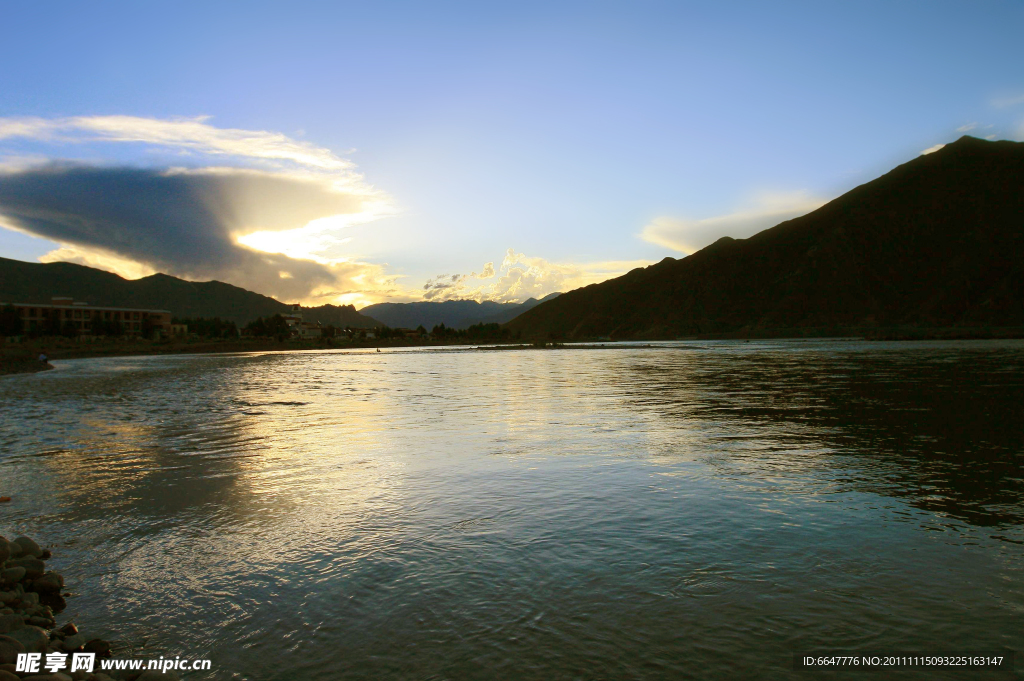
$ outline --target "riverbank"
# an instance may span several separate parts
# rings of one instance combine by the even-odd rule
[[[439,347],[463,345],[486,346],[498,345],[509,341],[477,341],[469,344],[465,339],[446,341],[434,341],[391,339],[350,340],[346,339],[288,339],[284,340],[243,338],[232,339],[184,340],[171,339],[156,341],[135,338],[82,340],[62,338],[42,338],[15,344],[0,346],[0,375],[35,372],[55,368],[51,364],[38,361],[39,354],[44,354],[51,360],[75,359],[84,358],[176,354],[204,354],[342,349],[363,349],[409,347]]]
[[[43,362],[38,359],[38,354],[32,355],[28,352],[21,349],[14,351],[8,351],[6,350],[0,354],[0,375],[32,373],[54,369],[53,365],[48,362]]]
[[[288,339],[284,340],[244,338],[226,339],[168,339],[156,341],[134,338],[81,340],[62,338],[42,338],[15,344],[0,345],[0,375],[31,373],[53,369],[53,364],[40,362],[38,358],[41,353],[53,360],[106,357],[178,354],[204,354],[342,349],[356,349],[467,346],[480,350],[495,350],[616,347],[618,341],[664,340],[765,340],[842,338],[875,341],[1014,339],[1024,338],[1024,328],[980,329],[968,328],[946,329],[889,329],[837,328],[831,329],[776,330],[769,332],[706,334],[682,338],[638,339],[581,339],[566,346],[563,342],[542,341],[522,342],[504,340],[468,340],[376,339],[360,340],[338,339]]]
[[[77,681],[114,681],[115,677],[99,672],[100,660],[111,658],[111,644],[101,639],[86,637],[71,620],[58,628],[57,617],[66,607],[63,575],[46,568],[45,562],[53,555],[28,537],[19,537],[12,541],[0,536],[0,681],[17,681],[22,678],[73,679]],[[35,655],[35,667],[28,669],[18,667],[18,656],[26,654]],[[84,654],[93,661],[81,669],[71,670],[76,658],[82,659]],[[59,665],[51,676],[47,664]],[[178,678],[170,674],[159,677],[167,681]]]

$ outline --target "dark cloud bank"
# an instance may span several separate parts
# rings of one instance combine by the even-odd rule
[[[317,287],[331,285],[337,277],[330,267],[318,263],[255,251],[235,243],[232,234],[237,231],[278,230],[300,227],[318,217],[360,211],[361,197],[337,192],[319,180],[234,169],[210,171],[169,171],[123,167],[107,168],[57,164],[0,175],[0,213],[5,223],[35,235],[82,248],[103,251],[149,265],[156,270],[195,280],[218,279],[283,299],[303,297]]]

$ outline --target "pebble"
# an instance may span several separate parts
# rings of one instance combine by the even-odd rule
[[[42,681],[115,681],[111,676],[97,672],[91,673],[77,672],[73,675],[59,672],[51,674],[45,673],[19,678],[14,665],[18,653],[28,652],[39,653],[84,651],[94,653],[100,658],[111,658],[111,647],[109,642],[98,639],[89,639],[78,631],[75,623],[67,623],[57,631],[54,613],[63,611],[67,605],[61,593],[65,581],[59,573],[46,570],[44,561],[51,557],[51,552],[40,548],[36,542],[27,537],[19,537],[12,542],[0,536],[0,584],[6,589],[0,591],[0,681]],[[136,671],[128,678],[148,680],[175,681],[179,678],[172,673],[153,675],[148,671],[140,677]]]
[[[63,577],[59,574],[51,571],[44,574],[32,583],[32,588],[38,592],[48,592],[59,591],[64,585]]]
[[[109,643],[100,639],[92,639],[85,643],[84,648],[84,652],[89,652],[96,653],[98,658],[109,658],[110,654],[111,648]]]
[[[45,653],[49,643],[49,637],[45,631],[38,626],[27,625],[10,632],[7,636],[18,641],[23,645],[26,652],[32,652]]]
[[[14,630],[24,626],[24,619],[22,616],[11,614],[0,615],[0,635],[6,634]]]
[[[63,646],[65,651],[70,652],[78,650],[86,644],[87,640],[85,636],[81,634],[74,634],[64,639]]]
[[[24,536],[22,536],[15,539],[13,542],[21,546],[23,554],[36,558],[41,557],[43,551],[36,542],[29,538]]]
[[[29,556],[12,559],[7,560],[7,568],[16,567],[21,567],[25,569],[26,573],[23,579],[33,580],[43,576],[45,572],[45,564],[41,559]]]
[[[10,567],[12,568],[7,568],[0,571],[0,581],[11,583],[17,582],[24,578],[27,571],[24,567]]]
[[[25,646],[18,640],[5,635],[0,635],[0,664],[15,664],[17,659],[17,654],[25,652]]]

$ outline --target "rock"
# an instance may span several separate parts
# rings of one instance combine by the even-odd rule
[[[6,605],[7,604],[13,602],[19,598],[18,594],[14,590],[10,591],[0,591],[0,604]]]
[[[66,609],[67,605],[66,601],[59,593],[51,592],[45,592],[40,594],[39,593],[40,603],[50,608],[54,613],[58,613]]]
[[[50,559],[52,556],[52,552],[48,549],[44,549],[39,557],[40,559],[45,561]]]
[[[53,620],[45,617],[39,616],[33,616],[28,618],[28,624],[39,627],[43,629],[48,629],[53,626],[54,622]]]
[[[79,633],[77,626],[73,622],[69,622],[60,628],[59,632],[66,636],[71,636]]]
[[[74,681],[74,679],[69,675],[62,672],[58,672],[51,675],[51,679],[54,681]]]
[[[15,539],[14,543],[21,546],[23,555],[30,556],[34,558],[39,558],[42,554],[42,550],[32,539],[22,536]]]
[[[17,558],[22,555],[23,548],[17,543],[5,540],[6,545],[9,550],[9,559]]]
[[[84,646],[84,651],[87,652],[95,653],[98,658],[109,658],[110,656],[111,647],[109,643],[100,639],[91,639]]]
[[[8,615],[0,615],[0,635],[4,635],[10,632],[23,627],[24,625],[24,618],[18,615],[10,614]]]
[[[33,557],[23,557],[7,561],[8,568],[13,567],[23,567],[26,571],[25,579],[34,580],[42,577],[45,572],[45,564],[40,559]]]
[[[5,670],[0,670],[0,681],[20,681],[20,678],[12,672]]]
[[[16,664],[12,663],[10,664],[0,664],[0,671],[6,671],[13,674],[16,673]]]
[[[24,567],[10,567],[0,571],[0,581],[8,583],[15,583],[20,581],[24,578],[27,571]]]
[[[4,635],[0,635],[0,664],[15,664],[17,659],[17,654],[26,652],[24,644],[18,640]]]
[[[59,592],[64,585],[64,581],[62,575],[52,571],[46,573],[31,583],[31,590],[38,592]]]
[[[39,594],[34,592],[27,592],[21,595],[20,600],[23,608],[30,609],[40,605],[40,601]]]
[[[42,653],[46,651],[49,643],[49,638],[44,630],[35,626],[27,625],[9,633],[8,637],[12,638],[20,642],[24,647],[26,652],[37,652]]]
[[[7,540],[0,535],[0,565],[10,557],[10,551]]]
[[[85,636],[81,634],[74,634],[64,639],[63,646],[64,650],[68,652],[76,651],[83,647],[86,644],[87,640]]]

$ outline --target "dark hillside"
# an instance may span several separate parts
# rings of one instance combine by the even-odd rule
[[[177,317],[218,317],[242,325],[254,319],[288,311],[290,306],[275,299],[218,281],[192,282],[163,274],[157,274],[136,280],[129,280],[102,270],[65,262],[42,264],[0,258],[0,301],[49,303],[52,296],[70,296],[90,304],[170,310]],[[302,310],[306,319],[334,325],[367,328],[380,325],[375,320],[360,314],[351,306],[326,305]]]
[[[984,141],[966,136],[937,152],[921,156],[805,215],[739,241],[727,237],[681,260],[669,259],[603,283],[566,293],[519,316],[508,325],[528,336],[651,338],[778,329],[854,327],[873,328],[1024,327],[1024,143]]]

